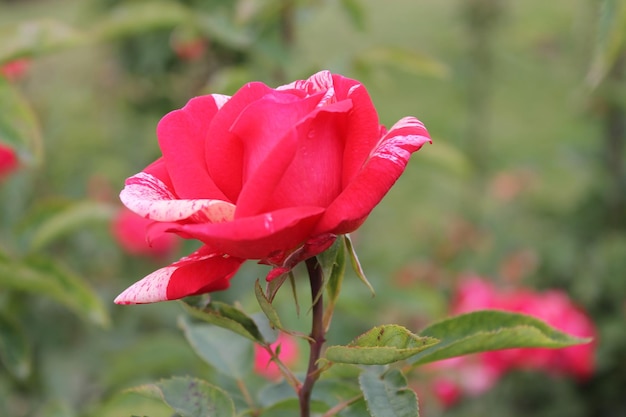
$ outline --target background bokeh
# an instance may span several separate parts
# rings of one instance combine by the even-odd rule
[[[507,288],[562,289],[591,316],[597,327],[596,369],[592,377],[582,381],[530,371],[508,373],[492,391],[445,406],[425,392],[420,403],[424,416],[626,416],[626,147],[626,7],[621,1],[599,0],[508,1],[504,0],[393,0],[240,0],[234,1],[0,0],[0,65],[24,59],[26,68],[0,81],[0,141],[17,149],[22,166],[0,183],[0,416],[68,416],[171,415],[157,403],[123,392],[125,388],[173,375],[192,375],[210,379],[213,371],[201,362],[187,344],[177,321],[182,312],[175,303],[140,306],[114,306],[111,300],[134,281],[193,249],[194,242],[184,242],[165,255],[127,254],[112,227],[121,207],[116,197],[125,180],[160,155],[154,131],[160,117],[197,95],[215,92],[230,95],[245,82],[258,79],[274,87],[326,69],[360,80],[369,90],[383,124],[389,126],[405,115],[414,115],[426,124],[435,142],[413,156],[405,174],[352,239],[377,297],[353,276],[347,277],[328,339],[343,344],[374,325],[396,322],[415,330],[447,314],[456,283],[467,274],[479,275]],[[234,279],[232,288],[214,298],[238,302],[251,312],[259,311],[252,291],[254,280],[265,275],[267,268],[248,263]],[[306,329],[306,303],[299,316],[288,293],[277,306],[291,327]]]

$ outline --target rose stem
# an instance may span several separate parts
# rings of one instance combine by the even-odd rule
[[[313,386],[319,376],[317,361],[320,357],[323,344],[325,341],[325,332],[323,324],[323,294],[321,294],[323,281],[322,270],[316,257],[311,257],[305,261],[310,280],[311,293],[314,303],[312,306],[312,319],[310,349],[309,362],[306,377],[302,386],[298,393],[300,407],[301,417],[310,417],[310,403]]]

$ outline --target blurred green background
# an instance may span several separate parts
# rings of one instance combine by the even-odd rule
[[[444,316],[457,279],[471,272],[507,285],[563,289],[592,316],[598,328],[597,371],[588,382],[556,379],[547,384],[545,375],[527,372],[508,375],[493,391],[445,410],[422,398],[424,416],[626,416],[626,233],[626,81],[626,6],[619,0],[565,0],[516,2],[503,0],[395,0],[240,0],[236,1],[0,0],[0,64],[27,57],[30,67],[19,80],[0,83],[0,136],[18,149],[25,166],[0,185],[0,349],[4,361],[0,371],[0,416],[68,416],[171,415],[156,403],[120,392],[126,388],[172,375],[210,377],[213,371],[196,357],[176,324],[182,310],[173,303],[142,306],[114,306],[111,301],[121,290],[168,261],[128,256],[109,233],[124,179],[142,169],[160,154],[154,132],[158,119],[196,95],[211,93],[231,94],[244,83],[256,79],[274,87],[325,69],[360,80],[369,90],[383,124],[390,126],[406,114],[416,116],[427,126],[435,142],[413,156],[405,174],[353,238],[366,273],[377,292],[375,299],[356,278],[346,280],[329,339],[341,344],[376,324],[398,322],[418,331],[426,322]],[[233,281],[233,288],[215,298],[239,302],[250,312],[259,311],[251,287],[268,269],[250,262]],[[306,330],[306,318],[298,318],[287,294],[280,308],[287,323]],[[194,242],[187,242],[172,259],[189,252]]]

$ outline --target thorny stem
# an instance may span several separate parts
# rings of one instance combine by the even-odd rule
[[[323,323],[323,295],[321,294],[323,283],[322,269],[316,257],[312,257],[305,261],[310,280],[311,294],[311,299],[315,302],[312,306],[312,319],[310,349],[309,362],[306,376],[303,384],[298,393],[301,417],[310,417],[310,405],[312,390],[315,383],[319,377],[319,369],[317,363],[321,354],[322,347],[325,341],[325,331]]]

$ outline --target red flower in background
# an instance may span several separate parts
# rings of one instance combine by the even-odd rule
[[[270,380],[276,380],[280,379],[282,375],[278,366],[275,362],[271,360],[271,355],[264,349],[255,343],[254,348],[254,371],[258,374]],[[285,334],[281,333],[276,342],[270,345],[273,350],[279,349],[278,358],[287,366],[292,366],[298,361],[299,351],[296,341],[291,337]]]
[[[430,369],[442,374],[435,377],[434,393],[444,405],[450,405],[460,397],[452,387],[456,385],[457,391],[470,395],[478,395],[490,389],[502,375],[511,370],[520,369],[536,370],[558,375],[569,375],[579,379],[585,379],[591,376],[594,370],[594,359],[595,343],[590,343],[559,349],[535,348],[522,348],[493,351],[446,360],[433,364]],[[531,315],[540,319],[561,331],[580,337],[594,337],[596,333],[595,327],[589,317],[571,301],[564,292],[553,290],[541,293],[525,289],[500,290],[488,281],[477,277],[470,277],[460,282],[452,305],[451,314],[460,314],[482,309],[497,309]]]
[[[13,148],[7,146],[0,143],[0,181],[7,177],[16,170],[19,166],[19,161],[16,153]]]
[[[115,301],[121,304],[156,302],[224,289],[243,262],[250,258],[276,267],[269,278],[288,271],[298,263],[327,249],[338,235],[354,231],[361,225],[402,173],[411,155],[430,139],[422,123],[411,117],[403,118],[388,131],[379,124],[377,113],[365,88],[357,81],[323,71],[309,78],[274,89],[257,82],[247,84],[231,97],[216,94],[194,98],[184,108],[169,113],[159,123],[157,134],[163,156],[140,173],[128,179],[120,196],[123,203],[140,216],[155,221],[149,233],[169,232],[204,242],[204,247],[187,257],[146,277],[122,293]]]
[[[22,78],[26,73],[30,67],[30,60],[25,58],[21,59],[17,59],[4,64],[0,66],[0,74],[8,80],[11,81],[16,81]]]
[[[174,235],[163,233],[158,236],[151,236],[151,240],[147,240],[146,235],[147,230],[153,222],[140,216],[123,207],[118,213],[111,225],[111,229],[114,236],[119,244],[128,254],[161,258],[171,255],[176,249],[179,243],[178,237]]]

